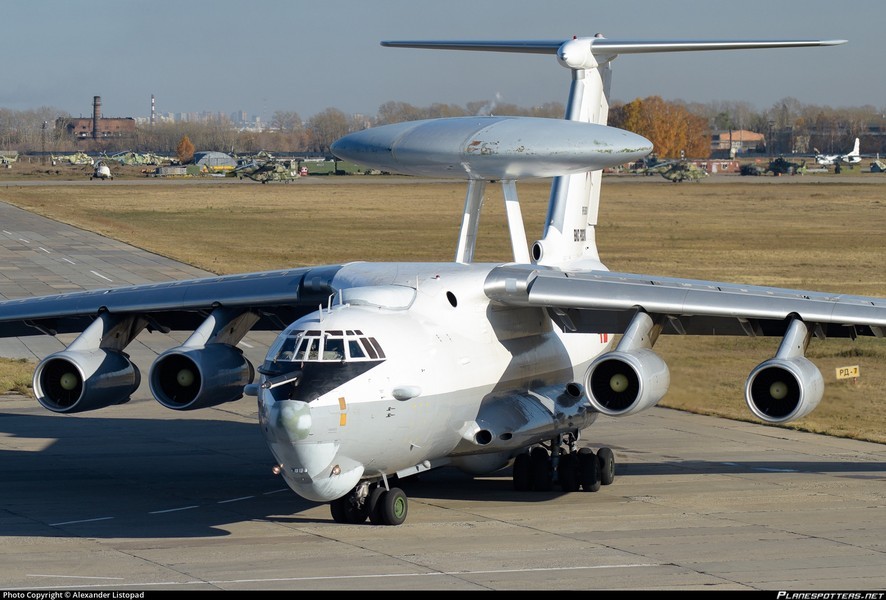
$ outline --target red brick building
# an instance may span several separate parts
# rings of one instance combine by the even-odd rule
[[[59,118],[56,122],[56,129],[63,129],[72,137],[79,139],[96,139],[129,137],[135,135],[135,121],[132,117],[120,118],[106,118],[101,116],[101,100],[100,96],[95,96],[93,114],[92,118]]]

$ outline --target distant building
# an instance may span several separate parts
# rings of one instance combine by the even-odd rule
[[[737,155],[755,152],[765,152],[765,135],[747,130],[728,130],[715,133],[712,136],[711,149],[712,157],[723,158],[732,158]]]
[[[105,118],[101,116],[101,96],[94,96],[93,118],[57,118],[56,123],[56,129],[64,129],[70,136],[80,139],[93,139],[116,138],[134,136],[136,128],[136,122],[132,117],[122,118]]]

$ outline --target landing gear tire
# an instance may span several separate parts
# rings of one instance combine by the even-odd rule
[[[597,492],[600,488],[601,482],[599,461],[591,449],[587,448],[583,448],[579,451],[578,460],[578,477],[582,490],[588,492]]]
[[[550,458],[547,452],[544,448],[538,446],[533,448],[530,455],[531,463],[531,474],[532,486],[535,491],[551,491],[553,488],[553,476]]]
[[[531,464],[530,454],[524,453],[516,455],[512,469],[513,484],[516,491],[531,491],[532,487]]]
[[[600,468],[600,477],[602,485],[608,485],[612,484],[615,478],[615,457],[613,452],[610,448],[604,447],[597,450],[597,457]]]
[[[331,513],[334,521],[338,523],[353,524],[360,524],[364,522],[368,516],[368,507],[364,505],[362,507],[356,504],[352,494],[348,494],[331,502],[330,507]]]
[[[561,487],[564,492],[572,492],[579,491],[580,488],[578,468],[578,459],[576,454],[565,454],[560,457],[558,468],[558,479]]]
[[[367,501],[369,521],[374,525],[384,525],[384,517],[382,513],[382,498],[388,492],[383,486],[376,486],[370,493]]]
[[[400,488],[393,488],[383,493],[379,501],[382,523],[386,525],[400,525],[405,521],[408,509],[408,502],[405,494]]]

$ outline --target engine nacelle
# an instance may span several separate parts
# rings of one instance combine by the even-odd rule
[[[626,351],[617,350],[600,355],[590,366],[585,376],[585,389],[590,403],[598,412],[611,416],[627,416],[651,407],[658,403],[667,392],[669,385],[669,371],[665,362],[652,350],[644,348],[638,348]]]
[[[127,402],[140,384],[141,378],[139,370],[124,353],[103,349],[85,351],[61,351],[48,356],[40,362],[35,370],[33,381],[33,389],[40,404],[49,410],[60,413],[73,413],[98,409]]]
[[[771,423],[782,423],[801,418],[816,408],[823,396],[824,386],[822,375],[816,366],[804,356],[789,358],[774,358],[763,362],[750,373],[745,388],[745,397],[750,410],[762,420]]]
[[[154,398],[165,407],[176,410],[188,410],[213,406],[242,398],[244,386],[254,381],[254,367],[237,348],[226,344],[214,343],[201,347],[180,346],[166,351],[155,360],[149,372],[149,385]]]

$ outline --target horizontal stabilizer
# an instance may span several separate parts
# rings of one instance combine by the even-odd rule
[[[380,44],[388,47],[465,50],[557,55],[558,61],[565,67],[577,70],[594,69],[620,54],[635,54],[669,52],[730,50],[830,46],[844,44],[846,40],[677,40],[666,41],[617,40],[597,37],[577,37],[563,41],[551,40],[532,41],[528,40],[506,41],[385,41]]]
[[[387,47],[466,50],[540,54],[556,54],[563,44],[570,42],[591,43],[593,54],[602,55],[688,51],[779,48],[843,45],[848,40],[681,40],[665,41],[643,40],[621,40],[598,37],[585,37],[559,40],[471,41],[382,41],[381,45]]]

